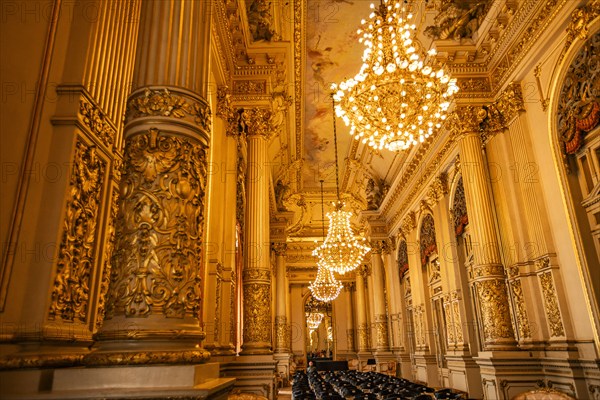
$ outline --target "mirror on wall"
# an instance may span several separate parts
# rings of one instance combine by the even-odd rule
[[[304,310],[305,311],[306,339],[305,348],[308,359],[315,358],[332,358],[334,353],[333,326],[333,321],[332,306],[331,302],[326,303],[320,301],[309,295],[306,300]]]

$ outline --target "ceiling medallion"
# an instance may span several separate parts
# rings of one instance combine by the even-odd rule
[[[379,7],[371,4],[372,11],[368,20],[361,20],[362,26],[357,32],[363,36],[358,40],[366,46],[362,58],[363,64],[359,72],[355,77],[333,85],[336,114],[344,120],[354,138],[376,149],[386,148],[392,151],[403,150],[423,141],[441,127],[446,115],[452,96],[459,90],[455,80],[449,77],[433,58],[436,53],[434,49],[430,50],[426,58],[422,61],[411,39],[416,26],[411,23],[412,14],[403,7],[401,1],[382,0]]]

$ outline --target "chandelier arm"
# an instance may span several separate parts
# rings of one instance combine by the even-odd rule
[[[336,177],[336,190],[338,203],[340,202],[339,183],[339,174],[338,157],[337,134],[336,128],[335,111],[335,100],[332,92],[331,96],[332,100],[333,123],[334,142],[335,154]]]

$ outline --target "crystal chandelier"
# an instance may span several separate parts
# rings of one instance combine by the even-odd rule
[[[324,316],[324,314],[319,312],[310,312],[309,314],[308,312],[306,317],[308,328],[311,330],[317,330]]]
[[[309,285],[309,289],[311,292],[313,297],[320,301],[327,302],[332,301],[338,297],[343,287],[343,284],[335,279],[333,272],[323,267],[319,261],[317,275],[314,282]]]
[[[331,301],[338,297],[343,287],[343,284],[335,279],[333,272],[323,264],[323,260],[319,256],[319,261],[317,262],[318,268],[317,275],[314,282],[309,285],[309,289],[314,297],[318,300],[325,302]],[[323,236],[325,238],[324,217],[323,179],[320,181],[321,187],[321,198],[323,225],[322,224]],[[315,255],[316,248],[312,254]]]
[[[361,241],[357,240],[351,228],[350,219],[353,213],[343,210],[344,203],[340,201],[339,188],[339,179],[337,149],[337,137],[335,119],[334,115],[333,127],[334,131],[335,160],[336,168],[336,181],[337,201],[335,204],[335,210],[327,214],[329,221],[329,228],[327,236],[322,244],[313,250],[312,255],[318,257],[320,265],[329,270],[340,274],[344,274],[354,270],[360,266],[364,257],[370,248],[364,244],[364,239]],[[335,101],[333,101],[333,106],[335,110]]]
[[[430,50],[425,60],[421,60],[411,37],[416,25],[411,24],[412,14],[406,12],[400,1],[382,0],[378,8],[371,4],[372,11],[368,21],[362,20],[362,27],[356,32],[363,36],[358,40],[366,46],[362,57],[363,65],[356,76],[338,84],[333,84],[334,100],[338,102],[336,113],[350,128],[351,136],[376,149],[386,148],[393,151],[406,149],[424,140],[440,128],[445,119],[452,95],[458,91],[456,80],[449,77],[442,68],[436,69],[433,57],[436,53],[434,49]]]

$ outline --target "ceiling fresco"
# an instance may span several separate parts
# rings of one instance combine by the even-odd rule
[[[360,56],[364,47],[358,41],[357,31],[361,20],[370,14],[369,6],[373,0],[308,0],[305,9],[305,49],[304,114],[303,185],[304,189],[319,187],[319,179],[324,179],[327,186],[335,185],[335,162],[333,134],[332,105],[330,95],[330,86],[333,81],[337,83],[355,75],[360,68],[361,62]],[[348,129],[340,119],[336,120],[337,130],[339,166],[342,172],[345,167],[345,161],[351,142]]]

